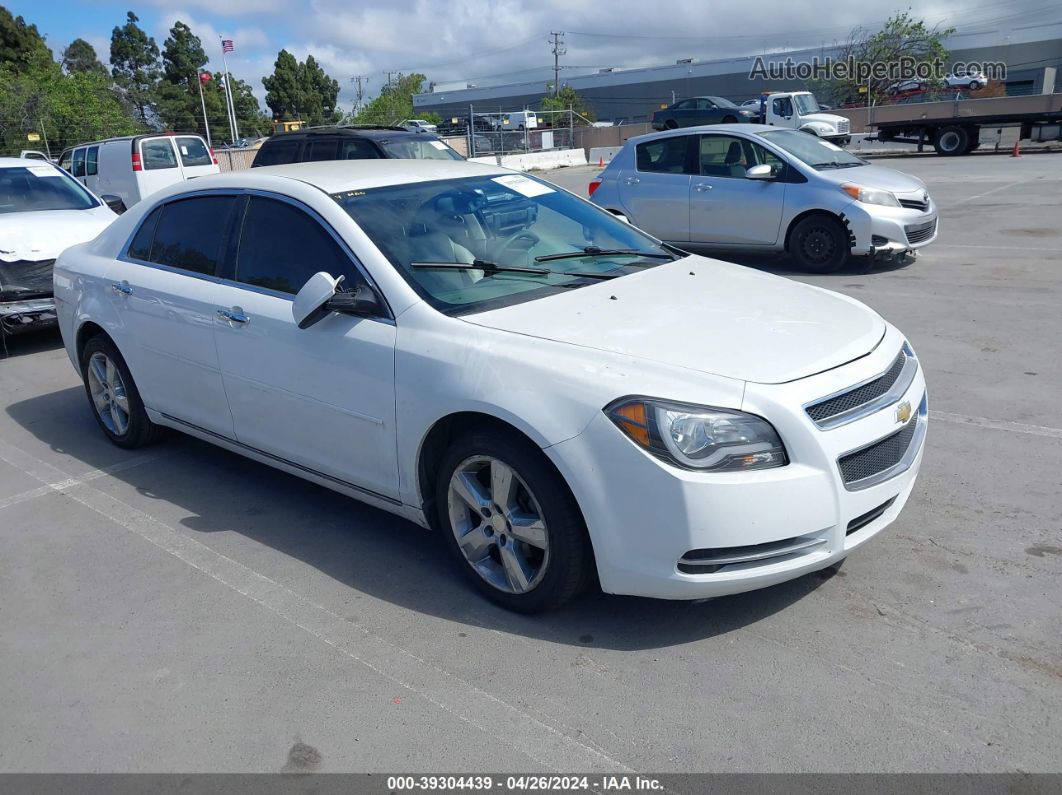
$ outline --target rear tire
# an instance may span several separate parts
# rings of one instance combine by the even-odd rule
[[[144,405],[123,357],[110,339],[100,334],[88,340],[81,352],[80,361],[84,385],[96,421],[109,440],[119,447],[131,449],[149,445],[160,437],[162,429],[148,418]]]
[[[664,126],[665,129],[677,129],[678,125],[674,119],[669,119],[665,121]]]
[[[847,231],[837,218],[824,214],[817,214],[806,217],[797,223],[790,235],[788,250],[790,254],[800,268],[810,273],[824,274],[836,272],[849,261],[851,247]]]
[[[940,129],[936,134],[933,143],[934,149],[940,156],[957,156],[967,153],[971,137],[967,128],[959,125],[950,125]]]
[[[722,123],[736,123],[737,121],[736,117],[730,116],[725,116],[727,117],[723,118]]]
[[[536,613],[557,608],[575,597],[591,579],[593,554],[581,512],[567,484],[540,450],[516,433],[486,427],[460,437],[449,447],[439,466],[435,489],[437,519],[446,543],[461,570],[488,599],[505,608],[522,613]]]

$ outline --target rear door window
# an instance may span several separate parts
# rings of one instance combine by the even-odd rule
[[[674,173],[680,174],[686,172],[686,160],[690,136],[673,136],[639,144],[636,148],[637,171],[645,172]]]
[[[205,142],[197,136],[185,136],[176,138],[176,143],[182,165],[186,167],[199,166],[211,166],[213,162]]]
[[[337,159],[338,147],[338,141],[334,138],[326,138],[324,139],[314,139],[309,141],[307,154],[304,158],[305,161],[324,161]]]
[[[72,173],[74,177],[85,177],[85,155],[86,153],[84,148],[79,149],[75,150],[73,157],[73,164]]]
[[[98,174],[98,158],[99,146],[93,146],[88,148],[86,156],[86,176],[94,176]]]
[[[161,206],[154,209],[142,223],[132,240],[127,250],[127,256],[136,259],[150,262],[151,247],[157,223],[162,211]]]
[[[148,261],[206,275],[214,274],[223,255],[231,215],[236,203],[235,197],[225,196],[205,196],[175,201],[165,205],[156,226],[150,251]]]
[[[141,157],[144,170],[156,170],[176,168],[178,164],[173,146],[169,138],[148,139],[141,142]]]
[[[254,166],[265,166],[285,164],[295,162],[300,142],[294,141],[285,141],[273,143],[266,142],[260,150],[254,161]]]
[[[339,159],[347,160],[354,159],[379,159],[381,156],[379,151],[373,143],[365,139],[353,138],[343,139],[341,146]]]

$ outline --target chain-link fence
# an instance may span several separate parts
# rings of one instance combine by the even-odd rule
[[[440,125],[440,135],[464,134],[468,157],[517,154],[575,147],[576,130],[589,124],[588,120],[571,110],[547,111],[515,110],[477,111],[474,106],[470,106],[468,115],[463,118],[454,117]]]

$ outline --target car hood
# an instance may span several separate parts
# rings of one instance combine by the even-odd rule
[[[817,174],[827,180],[841,184],[848,183],[900,193],[907,193],[926,189],[925,183],[917,178],[893,169],[872,165],[865,165],[850,168],[818,170]]]
[[[12,213],[0,215],[0,262],[53,260],[67,247],[92,240],[118,216],[105,205],[87,210],[60,210]]]
[[[733,264],[694,255],[624,277],[541,299],[463,317],[469,322],[514,333],[631,356],[731,378],[762,383],[783,383],[831,369],[868,354],[878,344],[887,329],[884,320],[869,308],[846,296]]]
[[[844,121],[849,121],[845,118],[834,114],[816,112],[818,113],[807,114],[800,117],[801,122],[815,122],[824,123],[836,128]]]

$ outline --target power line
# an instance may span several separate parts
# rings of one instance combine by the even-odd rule
[[[356,93],[357,99],[355,109],[357,109],[361,107],[363,101],[364,93],[363,82],[367,85],[370,79],[370,76],[356,75],[350,78],[351,82],[357,83]]]
[[[559,70],[560,72],[559,60],[560,56],[566,54],[567,50],[563,46],[563,32],[551,31],[550,35],[552,36],[553,40],[552,52],[554,56],[554,96],[559,95]]]

